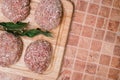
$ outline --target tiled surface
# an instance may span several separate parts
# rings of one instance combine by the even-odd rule
[[[66,49],[62,67],[58,80],[120,80],[120,0],[70,0],[74,2],[75,8],[73,19]],[[0,73],[0,80],[33,80],[35,79],[31,79],[20,76],[16,76],[11,74]]]
[[[67,70],[70,71],[69,76],[66,76],[66,78],[62,75],[66,75],[64,73],[60,75],[59,80],[120,80],[120,34],[117,33],[120,33],[120,0],[73,0],[75,5],[74,20],[73,18],[70,34],[68,40],[67,48],[65,54],[67,54],[64,59],[70,58],[69,59],[69,61],[68,66],[71,61],[72,61],[72,66],[73,67],[69,68],[63,66],[62,69],[62,70],[67,72]],[[72,52],[72,48],[74,49]],[[70,36],[72,35],[73,37]],[[72,45],[75,44],[77,45]],[[76,37],[77,35],[77,39]]]

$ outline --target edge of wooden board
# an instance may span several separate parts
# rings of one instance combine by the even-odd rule
[[[58,74],[56,74],[56,78],[52,80],[54,80],[57,79],[59,75],[60,71],[63,58],[64,54],[65,48],[67,41],[69,31],[72,18],[73,10],[73,5],[71,1],[69,0],[67,0],[63,2],[67,3],[65,4],[67,8],[66,13],[66,17],[64,23],[63,22],[62,26],[65,26],[61,28],[59,33],[60,33],[58,38],[58,42],[57,42],[59,45],[56,50],[57,55],[58,54],[62,54],[63,55],[59,55],[56,61],[56,63],[58,62],[61,63],[57,66],[59,67],[55,66],[57,70],[58,69],[57,73],[58,71]],[[55,72],[54,70],[53,72]],[[64,43],[64,44],[63,45],[63,43]],[[55,68],[54,67],[54,69],[55,69]]]
[[[62,61],[64,53],[65,47],[66,44],[69,31],[71,20],[73,12],[73,5],[71,1],[67,0],[62,0],[62,3],[64,3],[63,6],[65,6],[64,14],[66,17],[62,20],[65,20],[61,22],[64,22],[60,25],[62,26],[60,29],[58,37],[57,44],[55,51],[56,54],[57,52],[57,56],[55,53],[56,59],[55,57],[55,61],[54,65],[55,64],[58,66],[54,66],[53,70],[49,74],[43,75],[39,74],[33,75],[32,73],[29,75],[27,75],[26,71],[24,71],[18,70],[14,68],[13,69],[5,68],[1,68],[0,66],[0,71],[6,72],[8,73],[12,73],[13,75],[13,73],[18,75],[27,77],[36,79],[45,80],[49,80],[47,79],[52,80],[56,80],[60,72]]]

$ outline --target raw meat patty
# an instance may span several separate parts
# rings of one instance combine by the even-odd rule
[[[36,23],[40,26],[41,29],[46,30],[50,30],[58,26],[61,20],[62,16],[62,6],[60,0],[38,0],[40,1],[36,9],[35,14],[35,19]]]
[[[25,63],[29,69],[35,72],[39,73],[43,73],[48,67],[50,63],[52,52],[52,47],[50,43],[48,41],[44,40],[38,40],[34,42],[33,42],[28,46],[26,50],[24,59]]]
[[[13,64],[18,61],[21,55],[22,51],[23,45],[22,41],[20,37],[16,37],[12,34],[4,31],[1,31],[0,34],[0,66],[8,66]]]
[[[3,15],[7,17],[9,19],[15,23],[19,21],[24,20],[29,14],[30,10],[30,6],[29,5],[30,1],[28,0],[3,0],[2,3],[2,9],[1,7]]]

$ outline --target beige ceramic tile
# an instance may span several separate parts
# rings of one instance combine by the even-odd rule
[[[76,58],[80,60],[86,61],[87,59],[88,54],[88,50],[80,49],[78,49],[77,57]]]
[[[107,17],[108,19],[110,12],[110,8],[102,6],[100,10],[99,15],[103,17]]]
[[[113,44],[109,43],[103,43],[102,50],[102,54],[111,55],[113,54],[114,46]]]
[[[86,19],[85,24],[88,25],[92,27],[94,27],[96,22],[96,16],[91,15],[87,15]]]
[[[120,80],[118,79],[119,77],[120,70],[115,70],[117,69],[110,68],[108,76],[109,79],[116,80]]]
[[[120,0],[114,0],[113,7],[120,9]]]
[[[120,57],[120,46],[119,45],[115,45],[114,49],[113,54],[119,57]]]
[[[107,55],[102,54],[100,58],[100,62],[99,63],[103,65],[109,65],[110,63],[111,57]]]
[[[110,18],[111,20],[120,21],[120,10],[116,9],[112,9],[111,15]]]
[[[90,47],[90,45],[91,39],[83,37],[80,37],[79,46],[80,48],[89,49]]]
[[[23,76],[22,80],[33,80],[35,79],[24,77]]]
[[[108,30],[115,32],[119,31],[118,30],[119,24],[120,22],[116,21],[110,20],[108,26]]]
[[[104,30],[96,29],[95,30],[93,38],[94,36],[94,38],[99,40],[103,40],[105,33],[105,31]]]
[[[112,6],[112,4],[113,0],[102,0],[102,4],[108,6]]]
[[[103,77],[98,76],[94,79],[97,80],[109,80]]]
[[[65,57],[63,61],[63,67],[65,68],[69,68],[67,69],[72,68],[73,64],[73,62],[74,60],[70,58]]]
[[[116,43],[118,45],[120,45],[120,36],[117,36]]]
[[[83,27],[82,36],[88,37],[92,37],[93,29],[92,27],[85,26]]]
[[[111,66],[115,68],[120,69],[120,57],[113,57],[112,59]]]
[[[90,52],[88,57],[88,61],[91,62],[98,63],[100,55],[100,53],[92,52]]]
[[[89,74],[96,74],[97,65],[92,63],[87,63],[85,72]]]
[[[71,27],[70,32],[76,35],[80,35],[82,29],[82,25],[81,24],[73,23],[72,23]]]
[[[99,17],[98,16],[97,21],[96,27],[102,29],[106,29],[106,24],[104,23],[108,22],[104,19],[106,18]]]
[[[91,3],[89,4],[88,13],[89,13],[97,15],[99,9],[99,5],[98,5]]]
[[[99,3],[103,0],[92,0],[93,3],[101,4]]]
[[[115,42],[116,34],[113,32],[107,31],[105,37],[105,41],[110,43],[114,43]]]
[[[107,75],[109,68],[105,66],[99,65],[97,71],[97,75],[103,77],[107,77]]]
[[[102,44],[102,42],[100,41],[92,40],[91,49],[91,50],[100,52]]]
[[[76,9],[80,11],[86,11],[88,4],[88,2],[80,0],[77,0],[77,4]]]
[[[76,60],[75,62],[74,69],[75,71],[84,72],[85,68],[85,66],[86,62]]]
[[[79,23],[83,23],[83,22],[85,15],[85,14],[81,12],[75,11],[73,18],[74,21]]]
[[[67,57],[69,57],[74,58],[76,53],[76,49],[77,50],[75,47],[70,46],[66,46],[65,55]]]
[[[68,45],[75,46],[79,45],[78,44],[79,38],[80,37],[72,34],[70,34],[68,38]]]
[[[73,71],[72,80],[81,80],[83,75],[82,73],[74,72]]]
[[[94,76],[86,74],[85,73],[83,80],[94,80]]]
[[[69,80],[71,76],[71,71],[66,69],[63,69],[60,73],[59,78],[58,76],[58,80]]]

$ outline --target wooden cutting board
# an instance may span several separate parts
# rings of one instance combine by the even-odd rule
[[[56,80],[59,74],[61,66],[62,60],[64,53],[66,43],[67,39],[70,26],[70,24],[72,16],[73,11],[73,7],[72,3],[68,0],[61,0],[61,1],[63,5],[63,18],[61,24],[56,28],[51,31],[52,32],[54,37],[53,38],[42,36],[44,35],[40,35],[33,38],[23,37],[22,38],[24,45],[24,47],[22,55],[19,61],[15,64],[5,68],[6,67],[0,67],[0,71],[1,71],[5,72],[19,75],[31,78],[43,80]],[[28,69],[25,64],[24,61],[24,59],[25,51],[28,45],[32,42],[36,40],[38,40],[39,39],[44,39],[50,42],[51,42],[51,43],[53,47],[53,51],[52,60],[48,69],[42,74],[35,73]],[[26,18],[27,19],[23,21],[25,22],[29,22],[30,23],[29,28],[35,28],[40,27],[35,23],[34,19],[34,15],[35,9],[39,1],[40,0],[31,0],[31,10],[30,15]],[[4,16],[3,15],[0,9],[0,22],[8,22],[9,20]],[[1,4],[0,2],[0,6],[1,8]],[[0,1],[1,3],[1,0]]]

